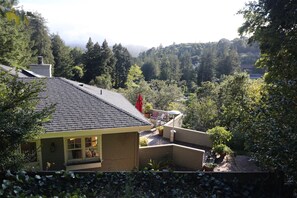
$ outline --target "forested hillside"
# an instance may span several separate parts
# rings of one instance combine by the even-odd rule
[[[165,47],[160,46],[156,48],[152,48],[142,53],[138,56],[138,62],[140,65],[146,80],[149,81],[153,79],[159,79],[179,82],[184,80],[189,88],[195,84],[201,85],[202,82],[208,81],[212,81],[219,78],[223,75],[228,75],[233,73],[236,71],[246,71],[250,73],[263,73],[263,70],[257,69],[254,66],[256,61],[260,55],[260,51],[258,45],[254,43],[252,44],[248,44],[248,39],[244,37],[230,41],[226,39],[222,39],[218,42],[206,43],[197,43],[175,44]]]

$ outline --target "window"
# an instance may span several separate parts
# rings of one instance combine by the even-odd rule
[[[93,161],[99,160],[99,155],[98,140],[97,136],[93,136],[91,137],[87,137],[71,138],[67,139],[67,158],[68,162],[83,161]]]
[[[21,144],[21,153],[24,154],[26,161],[31,162],[37,162],[37,153],[36,142],[27,142],[29,143],[25,143]]]

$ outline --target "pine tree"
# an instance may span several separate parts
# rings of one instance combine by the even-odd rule
[[[31,39],[32,45],[31,49],[32,53],[31,59],[31,63],[36,63],[37,61],[37,56],[43,56],[44,63],[50,64],[54,65],[54,58],[52,53],[51,44],[51,40],[48,28],[45,24],[46,23],[44,18],[39,13],[35,13],[29,16],[30,23],[29,24],[29,30],[31,34]]]
[[[132,63],[131,59],[133,58],[131,56],[127,49],[120,44],[119,45],[115,44],[113,47],[113,53],[116,60],[114,76],[114,87],[117,88],[121,87],[122,88],[124,87],[127,80],[127,76]]]
[[[73,66],[73,62],[70,55],[70,51],[69,47],[66,46],[64,42],[58,34],[53,34],[51,37],[52,46],[52,50],[54,58],[55,64],[54,76],[59,77],[64,77],[69,79],[73,76],[72,71]]]
[[[100,74],[98,75],[106,74],[110,74],[108,75],[114,76],[115,66],[115,59],[112,50],[110,49],[106,40],[102,43],[100,56],[101,56],[100,70]]]

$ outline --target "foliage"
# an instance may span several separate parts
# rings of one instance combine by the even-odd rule
[[[22,158],[16,152],[20,144],[32,139],[43,131],[42,123],[46,122],[53,111],[53,106],[50,106],[43,109],[36,108],[40,98],[38,93],[43,90],[42,82],[29,81],[31,82],[24,82],[16,77],[13,77],[6,73],[0,73],[0,129],[1,127],[0,136],[0,171],[8,169],[19,168]]]
[[[20,24],[28,24],[28,17],[27,19],[26,14],[23,10],[19,10],[17,6],[18,2],[17,0],[1,0],[0,3],[0,18],[2,17],[9,21],[13,22],[19,25]]]
[[[211,135],[210,136],[210,138],[214,146],[219,145],[225,144],[231,140],[232,136],[231,132],[227,131],[224,127],[217,126],[211,129],[207,130],[207,134]]]
[[[111,76],[109,74],[105,75],[107,74],[102,74],[104,75],[98,76],[93,80],[90,81],[90,85],[94,85],[101,88],[106,89],[111,89],[112,87]]]
[[[149,85],[154,94],[153,97],[150,102],[152,102],[155,109],[169,110],[169,104],[178,100],[179,98],[180,100],[183,96],[181,88],[180,87],[179,88],[177,84],[158,80],[152,80]]]
[[[120,44],[115,44],[112,49],[115,59],[116,59],[114,77],[114,88],[120,88],[118,87],[124,88],[126,83],[129,70],[132,64],[131,58],[132,60],[132,58],[128,50]]]
[[[129,88],[137,87],[140,81],[144,79],[141,69],[138,65],[135,64],[131,66],[128,73],[126,85]]]
[[[83,65],[76,65],[78,66],[74,66],[72,69],[72,71],[73,77],[72,75],[72,80],[78,81],[82,81],[81,80],[83,77],[84,73],[83,68],[82,70]]]
[[[152,103],[147,102],[144,107],[144,112],[146,113],[150,113],[150,112],[153,108],[153,107]]]
[[[251,180],[247,180],[243,183],[236,177],[230,179],[213,175],[201,173],[202,172],[188,173],[160,172],[146,171],[141,172],[108,172],[76,173],[72,172],[40,173],[31,174],[24,172],[13,173],[9,172],[2,176],[1,183],[0,196],[5,197],[89,197],[274,197],[289,196],[289,194],[285,194],[284,187],[277,182],[270,181],[279,181],[278,179],[267,175],[259,176]]]
[[[143,147],[143,146],[147,146],[148,144],[148,138],[146,137],[140,137],[139,140],[139,145]]]
[[[6,20],[5,18],[3,19],[0,18],[0,62],[1,64],[10,65],[18,67],[25,67],[28,65],[29,61],[29,57],[31,56],[29,42],[30,44],[30,36],[26,30],[26,26],[22,25],[24,24],[16,25],[14,22]]]
[[[36,63],[37,61],[37,56],[43,56],[43,59],[46,64],[52,64],[54,68],[54,59],[52,51],[52,47],[50,35],[48,27],[46,26],[46,22],[44,18],[39,13],[35,12],[36,13],[32,13],[28,16],[29,22],[29,26],[28,28],[30,33],[31,47],[31,54],[30,59],[31,63]]]
[[[219,83],[213,82],[207,82],[202,84],[197,90],[196,96],[191,94],[187,102],[187,110],[183,125],[188,128],[205,131],[216,126],[222,126],[232,133],[233,138],[229,143],[232,149],[239,150],[244,150],[244,146],[247,141],[246,137],[247,133],[246,132],[250,129],[253,124],[254,118],[252,112],[256,109],[261,97],[260,93],[266,93],[263,80],[250,80],[247,74],[243,73],[236,73],[233,75],[222,77]]]
[[[233,152],[227,145],[223,144],[216,144],[218,145],[214,145],[212,149],[213,152],[218,154],[221,155],[232,154]]]
[[[296,103],[297,87],[297,70],[296,66],[297,58],[297,46],[293,43],[297,43],[296,12],[297,6],[296,2],[287,0],[279,1],[260,0],[248,3],[244,9],[239,12],[243,15],[245,21],[239,30],[241,34],[247,33],[251,36],[249,41],[257,41],[261,50],[261,56],[257,63],[258,66],[266,69],[268,73],[265,78],[267,93],[263,94],[257,109],[253,115],[255,118],[253,125],[248,131],[248,138],[247,147],[261,164],[269,170],[276,170],[285,172],[289,180],[297,182],[297,174],[295,166],[297,163],[297,156],[293,153],[296,153],[297,133],[297,107]]]
[[[58,34],[53,34],[52,36],[51,34],[52,51],[54,58],[54,76],[57,77],[64,77],[69,79],[72,78],[73,74],[72,72],[73,64],[74,64],[70,54],[70,48],[66,46],[64,42]]]

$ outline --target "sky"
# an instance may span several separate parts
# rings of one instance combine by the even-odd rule
[[[232,39],[239,37],[237,32],[238,28],[243,22],[242,16],[236,14],[240,9],[244,7],[246,0],[19,0],[19,6],[22,6],[25,11],[37,11],[46,19],[50,32],[59,34],[66,44],[85,44],[90,36],[94,42],[102,43],[105,38],[109,44],[121,43],[124,45],[136,45],[148,47],[156,47],[160,45],[166,46],[175,43],[190,43],[219,41],[221,38]]]

